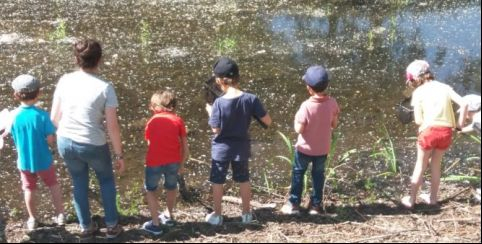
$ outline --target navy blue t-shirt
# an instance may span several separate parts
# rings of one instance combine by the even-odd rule
[[[220,128],[220,133],[215,136],[212,141],[212,159],[219,161],[245,161],[249,159],[250,155],[250,140],[248,131],[252,117],[263,118],[267,113],[259,99],[255,95],[244,92],[240,97],[226,99],[226,98],[221,97],[215,100],[212,109],[212,114],[209,120],[209,125],[213,128]]]

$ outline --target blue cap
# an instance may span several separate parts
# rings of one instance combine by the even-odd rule
[[[316,65],[308,68],[304,76],[303,75],[303,79],[308,86],[313,87],[321,88],[327,86],[329,80],[327,70],[321,65]]]
[[[214,64],[213,68],[213,72],[217,77],[221,77],[232,78],[239,77],[239,69],[237,64],[231,59],[226,57],[222,57]]]

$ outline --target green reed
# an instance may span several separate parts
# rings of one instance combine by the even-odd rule
[[[399,172],[398,167],[398,162],[393,141],[384,123],[382,129],[383,137],[378,139],[374,144],[372,154],[369,156],[373,158],[378,158],[382,159],[385,163],[387,167],[387,171],[380,175],[395,175]]]
[[[66,22],[62,19],[58,19],[58,24],[53,32],[49,34],[49,40],[52,41],[62,40],[62,39],[66,38],[67,34],[67,27]]]

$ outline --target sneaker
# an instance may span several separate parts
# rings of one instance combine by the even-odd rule
[[[218,226],[216,225],[222,225],[223,221],[223,217],[220,215],[215,214],[215,212],[212,212],[206,216],[205,221],[212,225]]]
[[[298,214],[300,213],[299,206],[293,204],[289,201],[287,201],[283,206],[281,209],[281,212],[284,214],[290,215],[294,214]]]
[[[37,227],[37,222],[35,218],[29,218],[27,222],[26,223],[27,229],[28,231],[32,231],[36,229]]]
[[[65,224],[65,215],[62,213],[61,212],[58,216],[54,217],[54,222],[59,226],[64,226]]]
[[[156,235],[161,235],[163,232],[160,226],[157,226],[152,223],[152,221],[147,221],[142,225],[142,229],[152,234],[158,236]]]
[[[311,206],[309,212],[310,215],[320,215],[322,212],[320,206]]]
[[[436,202],[434,203],[431,202],[431,199],[430,194],[424,193],[423,193],[419,195],[420,199],[422,199],[423,202],[428,205],[434,205],[438,204]]]
[[[94,221],[92,221],[89,227],[90,228],[85,229],[81,228],[81,229],[80,236],[79,234],[81,240],[89,239],[94,237],[99,232],[99,228],[96,222]]]
[[[106,238],[111,239],[113,239],[117,237],[124,231],[122,227],[118,224],[114,225],[116,226],[111,227],[107,227]]]
[[[242,217],[242,223],[245,224],[249,224],[253,222],[253,216],[251,212],[247,213],[242,214],[241,219]]]
[[[161,224],[165,225],[169,227],[173,227],[175,225],[175,221],[171,219],[171,218],[167,216],[163,213],[162,213],[158,216],[161,223]]]
[[[414,203],[412,201],[410,196],[406,196],[401,199],[401,203],[404,207],[408,209],[412,209],[414,205]]]
[[[476,189],[476,190],[474,194],[474,197],[476,201],[480,203],[481,199],[481,189],[480,188]]]

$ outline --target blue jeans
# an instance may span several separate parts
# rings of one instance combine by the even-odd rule
[[[294,205],[299,206],[301,202],[301,196],[304,186],[304,176],[307,170],[308,166],[311,161],[312,165],[312,186],[313,188],[311,198],[311,206],[320,206],[322,202],[323,198],[323,191],[325,179],[325,162],[327,158],[327,155],[317,156],[310,156],[297,151],[295,153],[295,160],[292,171],[292,182],[289,201]]]
[[[180,167],[180,163],[173,163],[168,165],[152,167],[148,166],[145,167],[145,177],[144,186],[147,191],[156,191],[158,187],[161,177],[164,176],[164,188],[167,190],[177,190],[177,181],[178,171]]]
[[[116,203],[116,192],[111,155],[107,144],[101,146],[79,143],[59,136],[57,141],[59,153],[64,160],[73,182],[73,189],[74,205],[79,221],[80,225],[83,229],[87,229],[90,225],[91,221],[91,215],[88,198],[89,184],[89,168],[92,168],[95,173],[100,186],[103,207],[105,214],[105,222],[108,227],[116,226],[118,219],[118,213]]]

